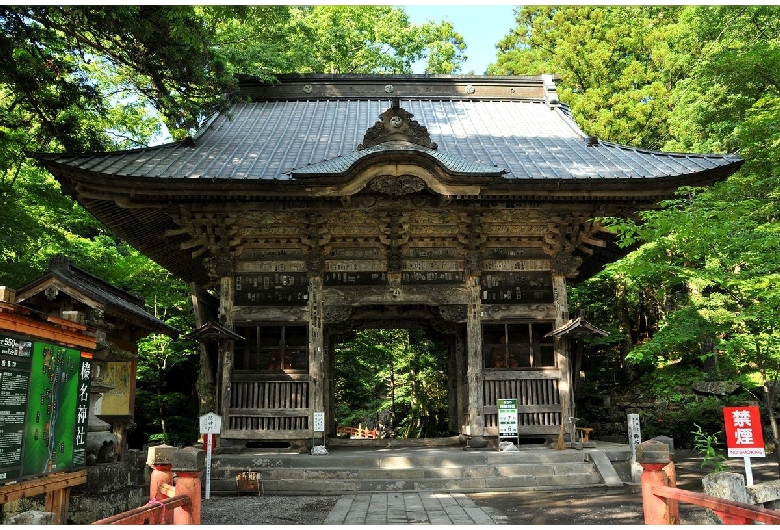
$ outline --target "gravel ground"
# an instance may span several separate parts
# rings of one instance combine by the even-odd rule
[[[244,496],[220,496],[202,500],[201,513],[201,525],[270,524],[282,525],[291,524],[318,525],[322,523],[339,498],[338,496],[270,496],[246,495]]]

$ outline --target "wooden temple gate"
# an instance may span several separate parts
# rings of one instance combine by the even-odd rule
[[[734,155],[685,155],[642,150],[585,136],[556,96],[554,77],[422,76],[308,76],[280,76],[277,85],[241,78],[241,97],[229,112],[211,119],[198,134],[181,142],[120,153],[37,155],[72,196],[116,233],[192,286],[199,328],[190,335],[201,340],[204,372],[201,391],[214,396],[213,410],[223,416],[222,444],[269,440],[310,441],[314,412],[326,412],[326,434],[335,434],[332,397],[333,347],[342,332],[359,328],[424,326],[436,331],[449,347],[450,429],[475,443],[498,434],[496,399],[518,398],[520,436],[553,438],[573,414],[571,337],[592,329],[569,317],[566,283],[585,280],[625,253],[596,219],[629,216],[674,195],[679,186],[709,185],[735,172],[743,161]]]

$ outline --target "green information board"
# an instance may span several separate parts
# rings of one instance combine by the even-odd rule
[[[0,335],[0,484],[11,482],[24,478],[83,467],[86,462],[86,441],[92,361],[91,354],[57,344],[39,341],[27,337]]]

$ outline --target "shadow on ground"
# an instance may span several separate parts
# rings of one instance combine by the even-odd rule
[[[582,488],[571,490],[469,494],[470,498],[480,507],[490,512],[498,522],[506,524],[573,525],[600,525],[609,524],[644,525],[644,519],[640,486],[627,485],[620,488]],[[712,467],[702,467],[702,458],[691,451],[677,451],[674,458],[677,475],[677,487],[691,491],[702,491],[702,478],[711,471]],[[755,484],[780,479],[779,468],[775,455],[769,455],[765,458],[751,458],[751,468]],[[690,525],[708,525],[713,523],[706,510],[690,504],[680,504],[680,523]],[[732,458],[725,462],[726,471],[745,475],[745,464],[743,459]]]

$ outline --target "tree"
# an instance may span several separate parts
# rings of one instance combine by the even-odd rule
[[[428,338],[419,330],[366,330],[357,332],[353,338],[339,345],[335,353],[335,379],[336,420],[339,425],[375,425],[379,422],[388,431],[399,437],[414,438],[439,435],[447,430],[447,353]]]
[[[778,191],[779,187],[778,148],[780,28],[776,6],[694,6],[688,7],[592,7],[522,8],[517,13],[518,27],[501,42],[499,58],[490,73],[524,73],[513,68],[561,74],[560,95],[589,134],[631,145],[683,152],[738,152],[746,160],[741,170],[725,182],[704,190],[686,189],[659,209],[641,213],[638,220],[617,219],[601,220],[618,233],[623,246],[638,249],[572,292],[572,307],[586,308],[594,322],[625,336],[627,365],[640,369],[636,376],[663,366],[693,366],[710,378],[736,377],[749,387],[757,370],[764,381],[765,405],[777,444],[773,380],[780,360],[778,317]]]
[[[577,122],[584,125],[587,133],[609,141],[657,149],[661,147],[668,134],[666,120],[669,92],[681,73],[674,66],[675,54],[670,50],[668,36],[673,29],[679,7],[596,7],[562,6],[558,7],[523,7],[516,11],[517,28],[499,42],[497,61],[488,68],[489,75],[534,75],[549,73],[560,75],[559,98],[570,106]]]
[[[289,65],[291,71],[300,72],[356,74],[385,73],[411,73],[414,62],[428,58],[427,73],[449,74],[458,71],[463,63],[465,46],[462,38],[449,23],[436,23],[429,21],[421,25],[412,24],[403,9],[386,6],[312,6],[291,8],[292,18],[289,39],[292,59]]]

